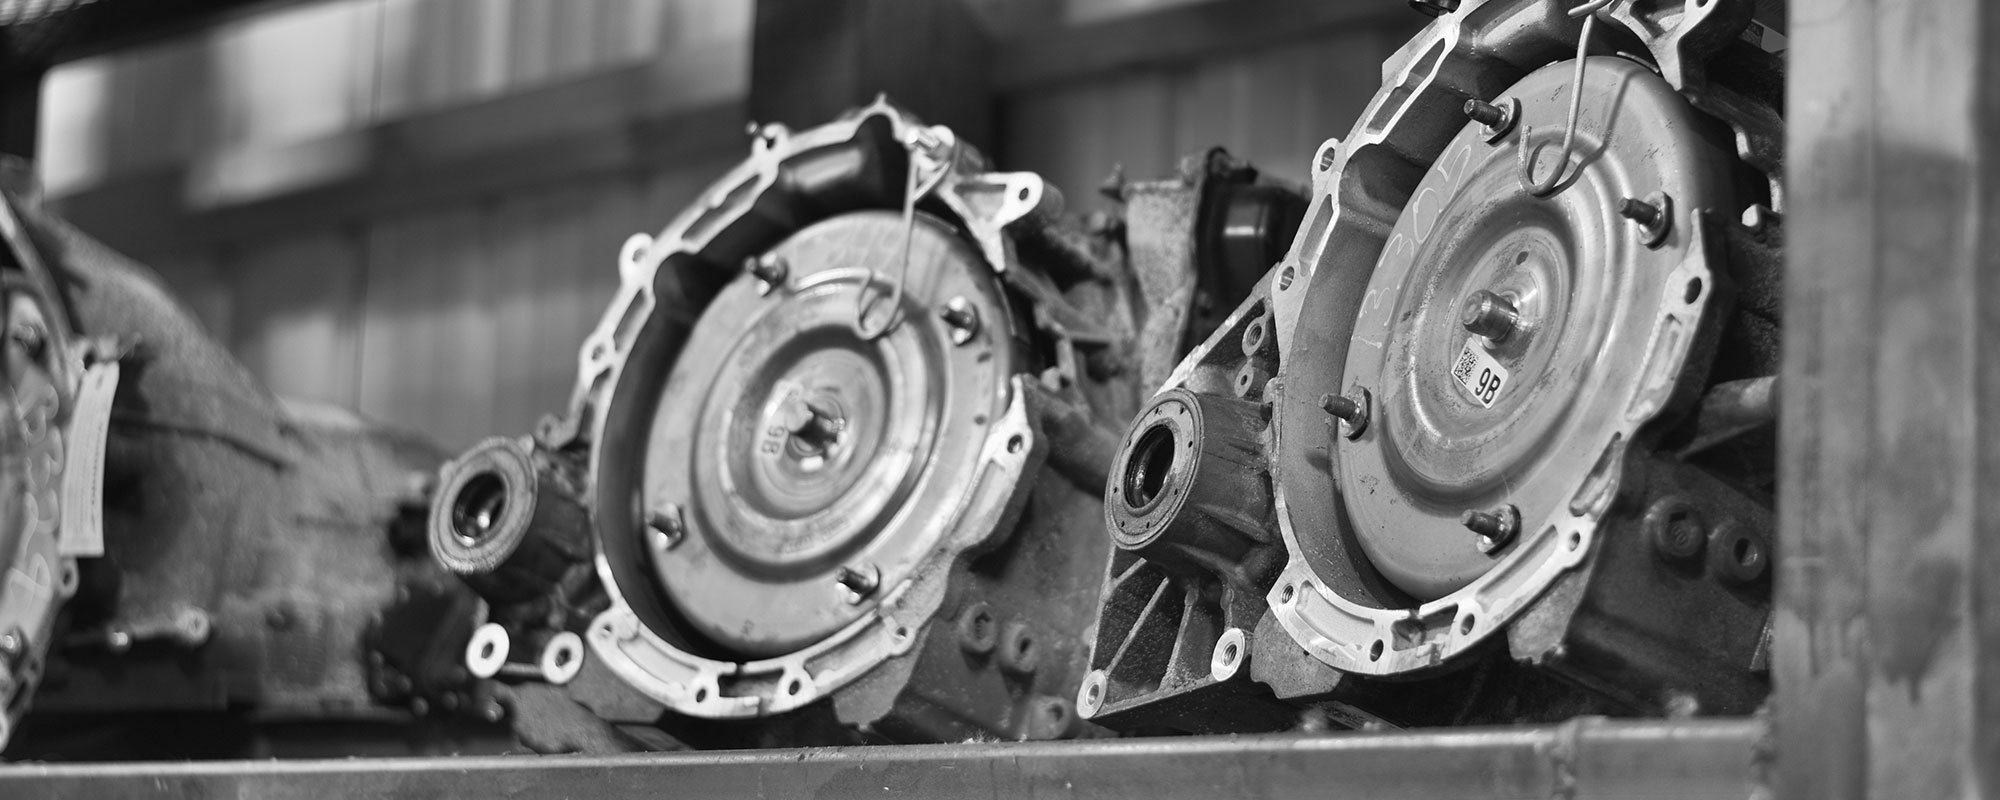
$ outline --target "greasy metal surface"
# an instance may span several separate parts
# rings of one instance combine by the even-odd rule
[[[78,233],[31,202],[19,206],[22,224],[51,269],[64,277],[66,310],[78,333],[96,340],[139,343],[122,357],[123,372],[111,410],[103,483],[104,555],[81,562],[59,636],[50,644],[45,676],[27,725],[53,728],[91,714],[149,711],[244,712],[319,719],[407,720],[405,712],[378,704],[362,642],[373,617],[394,602],[401,582],[444,577],[428,558],[393,544],[390,525],[412,493],[412,478],[434,469],[442,455],[420,438],[389,430],[337,410],[281,402],[260,385],[166,292],[152,274]],[[101,731],[64,740],[17,738],[9,754],[82,753],[106,739]]]
[[[907,320],[871,341],[854,334],[856,300],[872,270],[896,263],[905,229],[895,212],[857,212],[822,221],[790,237],[765,257],[786,265],[787,277],[767,289],[747,273],[721,292],[704,312],[667,381],[650,428],[644,494],[653,507],[676,502],[684,509],[684,537],[670,544],[657,538],[648,556],[669,600],[709,642],[748,659],[782,656],[817,643],[865,616],[941,547],[949,530],[933,515],[904,510],[951,508],[980,473],[980,442],[1007,410],[1007,378],[1017,370],[1012,327],[998,284],[975,250],[934,217],[918,217],[903,278]],[[968,304],[984,322],[961,344],[937,310],[953,299]],[[843,570],[862,575],[865,592],[841,584]],[[822,441],[804,435],[823,428]]]
[[[1136,739],[1115,741],[931,745],[664,754],[639,756],[232,762],[198,764],[20,765],[0,769],[0,793],[12,798],[115,798],[169,795],[318,798],[340,796],[457,797],[588,797],[923,798],[1059,797],[1072,798],[1364,797],[1374,800],[1530,799],[1745,800],[1755,793],[1762,724],[1746,720],[1687,722],[1616,722],[1594,719],[1552,727],[1517,727],[1420,733]]]
[[[5,394],[0,403],[6,425],[0,431],[0,749],[5,747],[40,681],[56,628],[57,612],[78,586],[76,557],[66,549],[62,527],[66,460],[71,449],[78,371],[84,354],[69,347],[73,339],[55,276],[45,267],[14,210],[12,194],[0,198],[0,233],[6,238],[5,293],[0,295],[0,346]]]
[[[1252,298],[1174,370],[1164,387],[1264,402],[1271,425],[1264,433],[1288,577],[1258,583],[1266,592],[1251,609],[1227,609],[1248,622],[1220,625],[1228,575],[1258,575],[1257,563],[1213,564],[1210,588],[1159,584],[1160,567],[1120,554],[1100,617],[1096,661],[1149,661],[1153,673],[1090,683],[1107,690],[1106,723],[1204,729],[1231,709],[1239,726],[1284,724],[1270,694],[1354,725],[1367,717],[1336,710],[1352,700],[1407,720],[1530,719],[1610,702],[1626,711],[1729,711],[1757,694],[1750,651],[1737,652],[1737,610],[1754,619],[1763,590],[1731,584],[1725,623],[1695,636],[1666,607],[1719,587],[1696,570],[1622,558],[1618,570],[1588,571],[1588,530],[1546,527],[1531,511],[1486,497],[1539,459],[1603,477],[1634,468],[1622,459],[1641,423],[1693,407],[1704,381],[1754,378],[1777,333],[1775,308],[1757,302],[1755,315],[1724,316],[1731,274],[1708,272],[1744,240],[1775,248],[1773,234],[1737,235],[1734,200],[1713,190],[1733,159],[1777,178],[1775,84],[1783,59],[1734,38],[1749,21],[1748,2],[1570,3],[1539,0],[1471,0],[1439,18],[1383,64],[1383,87],[1344,139],[1329,139],[1314,158],[1312,203],[1294,245]],[[1369,286],[1393,234],[1425,222],[1463,258],[1518,228],[1570,231],[1539,248],[1574,265],[1544,264],[1539,283],[1566,276],[1565,286],[1500,286],[1500,290],[1568,291],[1617,282],[1615,259],[1656,262],[1629,293],[1591,292],[1575,333],[1596,333],[1588,323],[1630,317],[1632,346],[1601,353],[1570,343],[1575,364],[1599,357],[1643,388],[1600,403],[1587,391],[1558,391],[1573,374],[1546,354],[1515,361],[1519,394],[1539,397],[1540,424],[1485,447],[1416,510],[1437,526],[1375,525],[1370,545],[1400,563],[1400,586],[1367,560],[1341,492],[1378,503],[1391,466],[1408,478],[1412,461],[1452,462],[1447,443],[1484,414],[1522,416],[1497,394],[1463,405],[1409,402],[1418,387],[1444,401],[1469,400],[1469,387],[1424,385],[1454,365],[1470,335],[1459,312],[1475,287],[1414,280],[1403,308]],[[1536,69],[1577,57],[1580,47],[1598,63],[1615,52],[1628,60],[1582,78],[1593,104],[1557,197],[1537,203],[1507,199],[1552,167],[1494,158],[1482,191],[1443,219],[1453,193],[1418,187],[1436,166],[1434,185],[1478,177],[1476,152],[1565,139],[1569,79],[1541,81],[1533,109],[1518,110],[1509,89]],[[1392,345],[1386,323],[1407,324],[1428,306],[1431,332],[1398,359],[1376,359],[1378,387],[1347,379],[1350,341]],[[1620,496],[1618,481],[1585,479],[1542,510],[1591,515],[1646,498]],[[1531,634],[1508,642],[1531,667],[1517,669],[1504,648],[1473,647],[1539,596],[1546,601]],[[1528,529],[1491,551],[1459,519],[1467,511],[1524,516]],[[1489,359],[1552,344],[1516,306],[1512,329],[1474,350]],[[1730,443],[1702,461],[1762,492],[1755,444]],[[1209,669],[1225,636],[1254,653],[1247,674],[1269,693],[1236,686],[1245,669]],[[1464,606],[1444,599],[1495,563],[1524,567],[1485,573],[1508,588]],[[1727,182],[1747,203],[1779,203],[1779,192],[1742,169]],[[1348,448],[1376,448],[1374,473],[1343,484]],[[1366,675],[1420,671],[1438,677],[1409,693]],[[1572,430],[1573,417],[1618,420],[1609,443]],[[1622,582],[1675,599],[1659,604],[1616,601]],[[1259,319],[1276,347],[1259,359],[1243,337]],[[1419,254],[1407,232],[1398,258],[1428,266],[1454,252]],[[1728,341],[1747,352],[1709,364],[1726,322]],[[1699,196],[1670,198],[1659,188],[1685,178]],[[1598,36],[1585,38],[1575,10],[1596,12]],[[1664,684],[1708,695],[1634,696]],[[1644,226],[1627,217],[1650,217],[1625,196],[1649,202],[1662,213]],[[1455,535],[1465,548],[1453,560],[1432,559]],[[1714,662],[1664,676],[1697,651]],[[1724,55],[1730,60],[1726,84],[1705,68]],[[1372,295],[1375,331],[1355,328]],[[1754,282],[1767,259],[1751,258],[1739,269]],[[1517,118],[1469,121],[1467,107]],[[1509,687],[1478,700],[1497,673]],[[1565,641],[1592,653],[1562,660]],[[1553,541],[1555,560],[1527,558]],[[1505,278],[1511,262],[1496,262],[1488,277]],[[1604,110],[1636,102],[1649,114]],[[1481,225],[1478,211],[1496,214],[1503,224]],[[1664,438],[1671,431],[1657,423],[1644,436]],[[1538,595],[1556,574],[1568,584]],[[1378,445],[1406,435],[1397,453]],[[1578,694],[1577,682],[1612,694]],[[1106,629],[1147,633],[1108,638]]]
[[[1377,422],[1355,441],[1336,444],[1334,476],[1343,516],[1324,520],[1292,515],[1290,529],[1300,548],[1272,594],[1274,615],[1312,654],[1343,670],[1382,675],[1432,667],[1500,631],[1556,578],[1588,557],[1617,488],[1625,450],[1674,397],[1709,308],[1721,293],[1699,220],[1683,218],[1657,246],[1617,212],[1619,200],[1663,191],[1689,210],[1726,204],[1731,152],[1664,81],[1631,60],[1593,56],[1576,133],[1579,147],[1594,155],[1552,196],[1538,199],[1520,191],[1521,136],[1489,143],[1481,126],[1468,122],[1420,184],[1371,277],[1340,378],[1315,359],[1288,360],[1285,375],[1296,384],[1368,388],[1376,394]],[[1541,145],[1561,135],[1570,66],[1546,66],[1505,91],[1522,102],[1521,131],[1542,130]],[[1459,315],[1467,296],[1482,289],[1497,293],[1520,307],[1519,328],[1498,343],[1466,331]],[[1483,548],[1460,514],[1510,506],[1519,509],[1521,532],[1502,548]],[[1367,584],[1340,576],[1376,569],[1403,594],[1371,592]],[[1480,397],[1469,377],[1489,372],[1512,376]],[[1315,478],[1310,470],[1294,470],[1285,489]],[[1361,553],[1346,547],[1342,527],[1350,528]]]

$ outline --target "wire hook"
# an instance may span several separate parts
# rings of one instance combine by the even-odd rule
[[[1522,136],[1523,146],[1520,151],[1520,175],[1523,188],[1533,197],[1544,197],[1553,192],[1569,175],[1576,130],[1579,117],[1586,66],[1586,57],[1596,21],[1596,12],[1618,1],[1616,0],[1588,0],[1567,13],[1573,18],[1582,16],[1584,20],[1579,36],[1570,91],[1570,100],[1560,152],[1554,171],[1543,180],[1535,179],[1534,172],[1540,153],[1547,143],[1528,144],[1529,138],[1525,129]]]
[[[871,292],[877,276],[872,266],[857,298],[856,330],[864,341],[871,341],[887,333],[899,324],[903,316],[902,308],[914,234],[914,211],[917,200],[935,190],[956,160],[957,141],[948,131],[936,136],[937,129],[912,131],[907,143],[909,156],[902,213],[904,234],[900,250],[899,265],[890,296],[890,315],[881,328],[870,331],[868,317],[881,298],[881,293]],[[935,157],[932,149],[942,149],[942,158]],[[920,177],[920,160],[925,162],[924,174]]]

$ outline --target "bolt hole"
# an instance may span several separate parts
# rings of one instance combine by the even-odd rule
[[[1018,638],[1015,648],[1015,654],[1018,660],[1026,660],[1033,652],[1035,644],[1033,639],[1027,636],[1023,636]]]
[[[1024,445],[1024,440],[1020,435],[1015,435],[1008,440],[1007,449],[1009,453],[1019,453]]]
[[[1123,484],[1125,501],[1130,508],[1137,509],[1149,505],[1162,493],[1175,458],[1175,439],[1172,429],[1165,425],[1157,425],[1143,434],[1127,463]]]
[[[1278,287],[1280,291],[1288,290],[1292,285],[1296,278],[1295,267],[1288,266],[1279,274]]]
[[[572,661],[574,654],[567,648],[560,648],[554,655],[553,661],[557,667],[565,667]]]
[[[1732,551],[1735,559],[1739,565],[1749,565],[1754,559],[1754,548],[1747,537],[1741,537],[1736,540],[1733,546]]]
[[[1233,665],[1237,660],[1239,656],[1239,646],[1233,642],[1225,646],[1223,653],[1223,663],[1226,665]]]
[[[786,690],[787,694],[793,696],[799,695],[803,688],[802,682],[795,678],[787,683]]]
[[[1321,171],[1329,170],[1333,165],[1337,155],[1336,148],[1330,146],[1325,148],[1320,152],[1318,160],[1318,169]]]
[[[1475,617],[1472,615],[1467,615],[1461,619],[1459,626],[1459,631],[1461,635],[1466,635],[1471,633],[1475,626]]]
[[[909,638],[910,633],[908,628],[899,626],[894,633],[896,639],[900,640]]]
[[[1517,265],[1523,264],[1529,259],[1529,253],[1525,250],[1517,253],[1514,262]]]
[[[1296,592],[1296,586],[1293,584],[1287,584],[1282,588],[1281,595],[1281,602],[1288,603],[1294,599]]]
[[[480,655],[481,659],[489,659],[494,655],[496,648],[495,643],[489,641],[484,643],[480,650]]]
[[[1017,194],[1018,200],[1025,201],[1029,199],[1032,191],[1026,187],[1022,187]]]
[[[453,500],[451,519],[452,530],[461,545],[469,547],[477,545],[492,535],[498,525],[506,506],[506,483],[494,472],[482,472],[469,479]]]
[[[1101,700],[1103,693],[1103,686],[1099,683],[1091,683],[1086,691],[1089,699],[1093,704]]]
[[[1573,551],[1578,549],[1582,543],[1582,537],[1580,532],[1571,532],[1568,539],[1568,549]]]
[[[1693,303],[1701,296],[1703,285],[1700,278],[1694,278],[1688,282],[1684,296],[1684,302]]]
[[[1373,642],[1370,648],[1370,661],[1379,661],[1384,652],[1385,646],[1383,641],[1378,639]]]
[[[694,696],[695,701],[698,703],[705,702],[709,696],[709,690],[705,687],[698,688]]]

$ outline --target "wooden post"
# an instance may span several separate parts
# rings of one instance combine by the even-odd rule
[[[988,70],[989,38],[961,0],[758,0],[753,31],[751,82],[748,105],[753,120],[805,127],[828,121],[842,111],[868,102],[881,92],[929,123],[950,125],[961,139],[991,153],[994,142]]]
[[[1774,785],[1781,798],[1936,798],[2000,794],[2000,9],[1982,0],[1795,2],[1791,8],[1785,357],[1782,387],[1782,477],[1775,662]]]

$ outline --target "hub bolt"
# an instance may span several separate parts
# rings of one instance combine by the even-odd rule
[[[1519,321],[1519,310],[1504,297],[1493,292],[1482,289],[1475,292],[1466,299],[1461,311],[1461,323],[1469,332],[1495,342],[1503,341],[1513,332]]]
[[[788,264],[783,258],[773,253],[769,252],[747,259],[746,269],[756,278],[762,282],[760,293],[767,293],[787,279],[789,272]]]
[[[1619,204],[1618,213],[1639,226],[1644,235],[1644,242],[1647,247],[1656,247],[1664,240],[1672,225],[1673,208],[1671,198],[1661,192],[1653,192],[1643,199],[1625,197]]]
[[[1360,400],[1343,395],[1327,394],[1320,397],[1320,405],[1327,413],[1333,416],[1346,426],[1345,436],[1350,439],[1356,439],[1368,426],[1370,414],[1370,399],[1365,389],[1360,391]]]
[[[857,605],[874,594],[879,586],[879,570],[871,565],[863,565],[858,568],[842,566],[836,576],[836,581],[848,591],[848,603]]]
[[[1468,99],[1463,107],[1465,115],[1474,121],[1489,127],[1497,127],[1507,120],[1508,114],[1504,109],[1497,105],[1476,99]]]
[[[938,313],[943,320],[951,329],[951,339],[954,344],[962,345],[970,341],[979,330],[980,320],[978,309],[963,296],[952,297]]]
[[[797,452],[809,455],[821,455],[830,449],[837,441],[845,426],[844,420],[816,404],[808,401],[797,401],[788,411],[787,429],[791,440]]]
[[[1466,510],[1461,516],[1461,523],[1479,536],[1477,545],[1481,553],[1491,553],[1503,548],[1515,538],[1520,528],[1520,516],[1517,508],[1509,503],[1493,511]]]
[[[1467,117],[1483,126],[1486,142],[1491,143],[1497,142],[1511,131],[1520,115],[1520,103],[1518,99],[1507,97],[1502,97],[1491,103],[1474,98],[1466,101],[1462,110]]]
[[[664,551],[673,548],[685,537],[685,527],[683,514],[680,507],[673,503],[667,503],[649,513],[647,523],[651,531],[649,539],[655,550]]]

